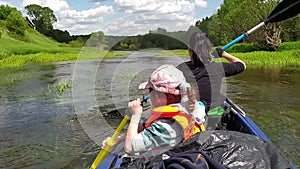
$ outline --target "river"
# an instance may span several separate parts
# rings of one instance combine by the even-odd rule
[[[137,90],[138,84],[147,80],[150,72],[161,64],[171,64],[176,65],[182,62],[183,58],[175,57],[157,57],[157,51],[146,50],[144,51],[132,52],[130,56],[123,58],[100,59],[88,61],[64,62],[41,65],[33,65],[20,68],[0,70],[0,168],[66,168],[87,168],[99,152],[102,140],[111,135],[122,117],[107,119],[102,115],[112,110],[126,106],[127,101],[142,96],[142,92]],[[226,94],[237,104],[247,112],[249,116],[253,119],[270,138],[275,145],[282,150],[283,154],[299,168],[300,150],[300,68],[291,67],[267,69],[253,69],[249,68],[241,74],[227,79],[223,89]]]

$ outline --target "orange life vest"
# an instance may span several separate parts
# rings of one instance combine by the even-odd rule
[[[177,121],[181,126],[183,130],[184,138],[185,141],[193,135],[201,131],[205,131],[205,128],[203,124],[200,125],[200,126],[196,123],[191,115],[185,112],[181,111],[174,107],[168,106],[160,106],[162,107],[153,108],[155,109],[151,110],[151,115],[146,122],[145,127],[147,128],[154,122],[159,119],[166,118],[171,118]]]

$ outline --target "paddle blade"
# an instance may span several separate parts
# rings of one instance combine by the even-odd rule
[[[267,24],[268,23],[280,22],[281,21],[286,20],[295,16],[300,13],[300,0],[284,0],[280,3],[279,3],[277,7],[275,8],[264,22]]]

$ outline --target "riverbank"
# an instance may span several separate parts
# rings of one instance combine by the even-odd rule
[[[278,51],[271,52],[265,51],[252,51],[250,46],[246,44],[238,44],[233,46],[232,49],[229,49],[228,52],[233,55],[238,57],[244,61],[247,65],[247,67],[251,67],[255,68],[260,67],[289,67],[300,66],[300,43],[299,41],[297,42],[286,42],[282,43]],[[174,50],[172,51],[162,51],[158,54],[161,56],[173,56],[175,55],[180,57],[187,58],[189,57],[188,52],[187,50]],[[225,59],[216,59],[216,61],[225,61]],[[250,51],[248,52],[240,52],[238,51]]]
[[[36,31],[32,30],[27,30],[24,39],[20,40],[15,39],[11,37],[6,33],[3,33],[0,39],[0,69],[3,69],[21,67],[30,64],[41,64],[53,62],[70,61],[89,59],[101,58],[122,57],[130,55],[126,52],[116,52],[105,50],[99,48],[93,47],[82,47],[84,48],[73,47],[69,46],[71,45],[59,43],[40,34]]]
[[[43,64],[53,62],[69,61],[84,60],[100,58],[123,57],[129,56],[131,52],[109,51],[94,47],[90,47],[76,48],[66,44],[59,43],[40,34],[33,30],[28,30],[26,33],[25,39],[21,40],[17,40],[9,36],[5,33],[3,33],[0,39],[0,69],[22,67],[29,64]],[[255,51],[256,49],[250,44],[236,44],[227,51],[243,60],[244,60],[248,67],[273,67],[300,66],[300,41],[296,42],[288,42],[282,43],[278,51],[273,52],[259,51]],[[163,50],[158,52],[158,56],[178,56],[188,58],[188,50]],[[220,61],[225,61],[222,59],[217,59]]]

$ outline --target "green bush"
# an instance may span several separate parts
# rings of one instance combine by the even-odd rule
[[[7,5],[0,5],[0,20],[6,20],[8,16],[9,16],[11,12],[16,11],[17,11],[17,9],[13,7],[11,7]]]
[[[244,53],[256,51],[260,51],[262,50],[261,47],[258,46],[254,44],[244,43],[238,43],[240,44],[236,44],[229,48],[230,49],[225,50],[230,53]]]
[[[296,41],[294,42],[284,42],[280,45],[279,50],[280,51],[289,50],[293,50],[300,49],[300,41]]]
[[[5,25],[9,32],[14,35],[24,36],[25,35],[25,31],[27,27],[27,26],[26,22],[21,13],[22,12],[16,11],[12,11],[5,21]]]
[[[83,47],[84,46],[84,42],[82,41],[76,40],[72,40],[74,41],[70,41],[69,44],[71,47]]]

